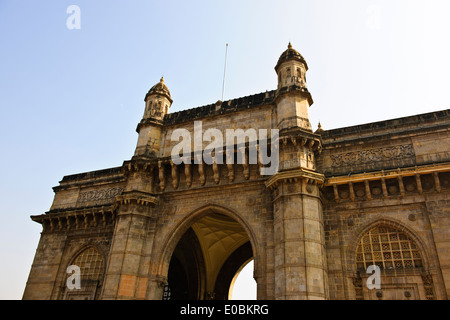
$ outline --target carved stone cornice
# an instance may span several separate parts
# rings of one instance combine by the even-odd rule
[[[321,136],[317,134],[300,129],[297,128],[293,130],[291,129],[284,130],[280,134],[279,138],[280,146],[281,147],[292,145],[294,147],[306,147],[314,151],[321,152],[322,150],[322,143]]]
[[[150,117],[148,118],[142,119],[139,123],[136,128],[136,132],[139,133],[142,127],[151,126],[157,126],[162,127],[163,125],[163,120],[158,119],[154,117]]]
[[[129,191],[115,197],[115,205],[116,207],[121,205],[136,204],[141,206],[152,207],[158,203],[158,197],[152,194],[145,193],[140,191]]]
[[[280,183],[289,182],[287,183],[296,182],[301,180],[305,180],[309,184],[315,184],[322,185],[325,179],[324,175],[319,173],[303,169],[299,168],[301,169],[290,170],[278,172],[265,182],[266,187],[270,190],[272,190],[277,187]]]
[[[31,219],[36,222],[42,224],[44,233],[61,232],[66,232],[78,230],[85,230],[91,228],[101,228],[110,226],[114,224],[115,216],[114,208],[111,204],[107,206],[97,206],[82,208],[69,208],[50,211],[45,214],[31,216]]]
[[[156,160],[152,158],[151,159],[143,157],[133,157],[133,159],[128,161],[125,161],[122,166],[122,171],[125,176],[127,176],[131,173],[138,172],[147,172],[151,173],[153,169],[157,166],[157,160]]]
[[[283,96],[290,95],[299,95],[307,99],[310,106],[314,103],[311,94],[308,90],[307,88],[297,85],[290,85],[292,86],[283,87],[276,91],[275,99],[275,103],[277,103],[279,99]]]

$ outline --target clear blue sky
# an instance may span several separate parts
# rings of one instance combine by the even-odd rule
[[[0,136],[2,177],[0,183],[2,205],[0,231],[0,299],[21,299],[40,235],[41,227],[30,220],[29,215],[41,214],[49,210],[53,197],[52,189],[65,175],[119,166],[133,155],[137,139],[136,126],[143,114],[145,94],[163,75],[174,100],[171,112],[213,103],[221,98],[225,50],[225,44],[229,43],[225,92],[225,100],[276,89],[275,64],[289,42],[304,56],[308,63],[307,84],[315,102],[309,112],[314,129],[320,121],[324,129],[329,129],[445,109],[450,107],[448,85],[450,48],[448,38],[450,1],[381,0],[257,1],[111,1],[52,0],[44,1],[0,0]],[[67,7],[74,4],[81,8],[81,30],[70,30],[66,27]]]

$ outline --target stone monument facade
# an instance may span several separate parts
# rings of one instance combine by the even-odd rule
[[[173,99],[163,79],[149,90],[145,97],[144,115],[137,127],[138,139],[134,155],[119,167],[65,176],[54,189],[55,195],[50,211],[30,218],[42,226],[42,233],[22,299],[227,299],[237,274],[247,262],[253,260],[258,299],[447,299],[450,293],[450,114],[447,110],[331,130],[318,129],[313,131],[309,118],[309,109],[314,102],[306,84],[307,63],[302,55],[289,44],[274,67],[279,84],[275,90],[173,113],[169,112]],[[216,148],[212,164],[205,162],[201,155],[211,141],[205,138],[208,132],[219,132],[226,136],[226,129],[242,130],[247,135],[245,142],[226,144],[231,151],[225,155]],[[190,134],[192,144],[199,133],[203,138],[201,146],[184,155],[184,163],[173,162],[172,152],[179,141],[171,139],[179,128]],[[254,146],[259,154],[264,141],[277,156],[277,170],[271,174],[261,174],[268,164],[250,161]],[[70,265],[79,267],[79,286],[74,289],[69,285],[73,274],[67,270]],[[277,132],[277,136],[270,134],[266,140],[251,135],[251,129]],[[374,269],[378,271],[380,288],[369,287]]]

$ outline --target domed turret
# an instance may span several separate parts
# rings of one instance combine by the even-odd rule
[[[164,82],[164,78],[162,77],[159,83],[156,84],[149,90],[144,99],[146,106],[144,114],[144,119],[153,118],[161,120],[163,119],[165,114],[167,114],[171,105],[173,101],[171,97],[170,92],[168,88]]]
[[[302,55],[295,49],[292,46],[290,42],[289,41],[288,48],[288,49],[281,54],[278,61],[276,67],[275,65],[275,69],[278,73],[278,69],[281,64],[287,61],[292,60],[296,60],[304,64],[306,71],[308,70],[308,67],[306,62]]]
[[[173,101],[169,90],[164,82],[164,78],[162,77],[159,82],[152,87],[147,93],[144,99],[145,103],[145,109],[143,117],[136,129],[139,135],[135,152],[135,156],[155,157],[160,147],[160,137],[164,116],[168,113]]]
[[[278,89],[284,88],[292,86],[297,86],[301,88],[306,88],[306,72],[308,68],[306,61],[300,53],[292,47],[291,43],[288,44],[288,49],[281,54],[277,63],[275,67],[278,77]]]
[[[144,101],[146,101],[149,96],[154,95],[158,95],[165,96],[172,104],[172,101],[169,89],[168,88],[164,82],[164,78],[162,77],[160,80],[160,82],[154,85],[148,92],[145,97]]]
[[[278,126],[280,130],[284,130],[297,128],[311,132],[312,130],[309,119],[308,107],[314,103],[306,85],[306,72],[308,68],[306,61],[300,53],[292,47],[290,42],[288,48],[281,54],[275,67],[278,78],[277,96],[276,97],[278,121]]]

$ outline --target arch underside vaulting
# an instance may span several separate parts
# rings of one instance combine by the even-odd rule
[[[228,299],[230,286],[235,275],[247,261],[254,257],[249,235],[240,222],[227,215],[211,211],[188,222],[188,228],[178,241],[171,257],[167,274],[167,282],[163,295],[163,299],[187,299],[194,300],[213,299],[224,300]]]

